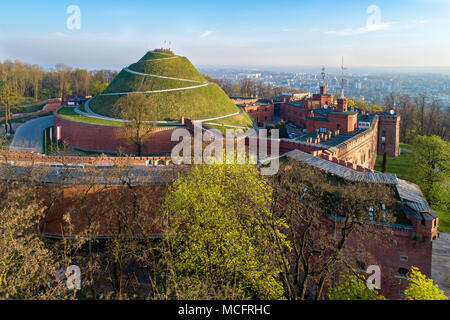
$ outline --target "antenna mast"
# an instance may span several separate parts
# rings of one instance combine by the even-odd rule
[[[321,74],[322,78],[322,85],[325,85],[325,79],[326,75],[325,71],[325,67],[323,65]]]
[[[342,56],[342,63],[341,70],[342,74],[341,89],[341,98],[343,99],[345,98],[344,93],[344,69],[345,71],[344,64],[344,60]]]

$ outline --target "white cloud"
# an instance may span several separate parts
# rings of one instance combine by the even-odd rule
[[[415,25],[420,25],[428,23],[428,20],[412,20],[412,24]]]
[[[211,35],[217,31],[212,30],[208,30],[208,31],[203,32],[201,35],[202,39],[204,37],[207,37]]]
[[[387,22],[383,23],[375,24],[365,26],[363,27],[352,29],[351,28],[347,29],[331,31],[326,31],[325,34],[335,35],[340,36],[349,36],[363,34],[371,32],[379,31],[392,30],[392,25],[396,23],[394,22]]]

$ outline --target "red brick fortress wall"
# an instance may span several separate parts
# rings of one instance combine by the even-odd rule
[[[81,150],[112,153],[136,153],[137,148],[129,138],[126,128],[122,127],[108,126],[91,124],[69,120],[55,115],[54,123],[56,127],[61,125],[61,139],[68,144],[73,147]],[[142,150],[144,154],[155,154],[170,153],[172,149],[179,141],[171,141],[172,132],[177,128],[171,127],[162,127],[160,128],[155,128],[148,139],[145,142]]]

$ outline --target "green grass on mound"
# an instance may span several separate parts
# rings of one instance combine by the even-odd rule
[[[150,51],[146,53],[139,61],[149,60],[165,58],[172,57],[176,56],[174,55],[176,54],[166,52],[162,53],[154,52]]]
[[[244,127],[253,127],[253,123],[248,114],[244,112],[240,114],[232,117],[221,119],[216,120],[212,121],[208,121],[208,123],[213,123],[219,125],[228,125]]]
[[[114,79],[108,87],[104,92],[105,93],[131,92],[140,91],[148,91],[170,89],[182,88],[187,87],[198,85],[198,83],[182,81],[167,79],[152,77],[147,77],[135,74],[130,73],[126,71],[122,70]]]
[[[81,115],[75,112],[75,109],[72,107],[66,107],[59,110],[57,114],[62,117],[70,120],[92,124],[102,125],[109,126],[124,126],[124,123],[122,122],[110,120],[87,116]],[[182,123],[158,123],[157,126],[160,127],[183,127]],[[80,106],[80,109],[83,109],[83,106]],[[50,113],[45,115],[50,115]],[[86,110],[81,110],[84,111]]]
[[[238,112],[238,108],[228,97],[216,83],[209,86],[186,90],[148,94],[148,97],[151,98],[158,107],[155,114],[158,114],[158,119],[145,119],[148,120],[169,120],[176,121],[180,120],[182,116],[195,120],[205,119],[217,117]],[[111,117],[120,117],[119,110],[113,107],[116,102],[121,96],[97,96],[90,101],[90,106],[93,111],[99,114]]]
[[[178,78],[199,81],[207,83],[205,79],[191,63],[187,58],[183,57],[178,57],[180,58],[166,60],[152,61],[141,61],[137,63],[130,65],[129,69],[138,72],[149,74],[154,74],[162,76]]]
[[[63,118],[79,122],[83,122],[85,123],[101,125],[110,126],[123,126],[123,123],[118,121],[114,121],[103,119],[92,117],[81,115],[75,112],[73,107],[66,107],[61,109],[56,113]]]

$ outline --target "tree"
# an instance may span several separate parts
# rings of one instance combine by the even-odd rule
[[[279,129],[279,138],[287,138],[289,137],[287,129],[284,121],[282,120],[281,120],[277,123],[276,128]]]
[[[241,96],[241,92],[242,93],[240,84],[237,81],[233,86],[232,90],[231,92],[233,96]]]
[[[386,298],[378,293],[375,289],[369,289],[366,283],[366,279],[357,275],[348,273],[344,273],[340,278],[336,284],[334,288],[330,288],[328,295],[329,300],[385,300]]]
[[[90,95],[95,96],[100,94],[107,88],[108,84],[107,82],[102,82],[98,80],[94,80],[90,85],[89,91]]]
[[[385,173],[387,168],[387,154],[388,153],[384,152],[382,160],[382,167],[381,172]]]
[[[280,230],[286,227],[282,219],[272,217],[270,210],[272,189],[256,168],[250,165],[226,164],[197,165],[186,175],[179,176],[170,187],[165,203],[164,212],[170,226],[164,236],[168,244],[168,265],[173,265],[174,281],[178,286],[177,298],[186,297],[185,293],[204,285],[208,289],[205,298],[246,299],[279,299],[283,297],[284,290],[279,275],[281,268],[274,236],[274,231],[280,239],[282,248],[287,250],[285,237]]]
[[[445,210],[448,206],[448,194],[450,170],[450,146],[448,142],[437,136],[418,136],[413,140],[414,154],[413,170],[415,173],[415,181],[420,187],[425,196],[431,205]]]
[[[8,133],[8,122],[9,124],[10,130],[12,133],[12,126],[10,121],[11,115],[11,105],[13,101],[17,96],[12,83],[10,82],[4,81],[0,81],[0,105],[4,106],[5,114],[5,132]]]
[[[368,111],[368,108],[365,102],[366,101],[360,100],[359,99],[356,103],[356,108],[360,109],[361,110]]]
[[[349,107],[353,107],[353,109],[356,105],[355,101],[351,99],[348,100],[348,105]]]
[[[369,109],[370,112],[380,112],[384,109],[381,106],[375,103],[371,103]]]
[[[44,241],[39,232],[39,226],[45,207],[36,199],[37,191],[36,187],[28,184],[12,183],[1,183],[0,190],[3,198],[0,204],[0,299],[41,299],[52,298],[56,287],[49,290],[46,284],[54,279],[56,262],[55,255],[46,246]]]
[[[390,245],[385,239],[390,238],[391,230],[377,228],[374,224],[367,222],[369,214],[369,207],[373,209],[373,221],[394,222],[394,212],[400,208],[401,202],[395,198],[394,190],[388,187],[376,184],[364,183],[352,183],[331,177],[319,170],[307,165],[291,159],[279,170],[277,175],[273,177],[274,197],[274,202],[273,206],[274,216],[284,218],[288,226],[286,230],[292,252],[288,255],[280,250],[280,255],[283,261],[283,279],[288,292],[288,299],[321,299],[325,288],[330,285],[334,274],[337,267],[349,270],[354,268],[356,260],[346,254],[348,240],[354,235],[370,242],[376,240],[381,245]],[[330,232],[329,227],[335,228],[335,232]],[[384,203],[386,210],[381,209]],[[369,263],[369,255],[365,261]]]
[[[417,267],[412,267],[408,275],[408,287],[404,292],[406,300],[447,300],[447,298],[442,290],[440,290],[438,286],[433,284],[433,280],[428,278],[423,274],[420,271]]]
[[[147,98],[145,94],[139,93],[131,93],[122,97],[116,102],[115,106],[122,119],[129,120],[125,125],[127,129],[127,135],[129,140],[136,145],[138,157],[142,155],[142,149],[143,145],[153,131],[155,124],[148,121],[151,119],[156,119],[155,115],[156,113],[156,106],[150,98]]]

